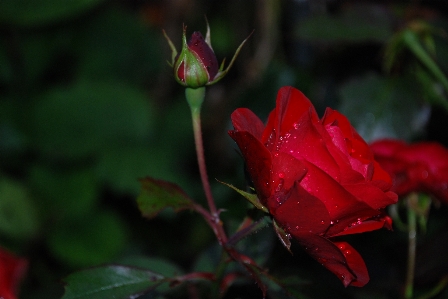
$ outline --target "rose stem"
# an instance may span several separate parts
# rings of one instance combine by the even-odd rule
[[[203,145],[201,123],[200,113],[201,111],[201,107],[205,97],[205,87],[201,87],[196,89],[188,88],[187,87],[185,92],[187,101],[190,107],[192,118],[193,128],[198,164],[203,187],[212,218],[210,222],[220,244],[225,244],[227,241],[227,237],[223,229],[222,224],[219,218],[219,214],[216,208],[208,178],[205,162]]]
[[[411,193],[407,200],[407,205],[408,227],[408,249],[407,272],[405,286],[405,298],[409,299],[413,297],[413,286],[415,269],[416,247],[416,233],[417,220],[416,213],[413,207],[415,207],[417,203],[418,199],[418,195],[415,193]]]

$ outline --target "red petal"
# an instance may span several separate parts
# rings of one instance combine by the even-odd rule
[[[361,201],[367,204],[374,209],[380,209],[392,204],[396,203],[398,198],[394,193],[386,193],[382,190],[374,185],[368,182],[363,182],[356,184],[345,184],[343,185],[346,190],[355,196]],[[392,198],[389,196],[393,196]]]
[[[271,197],[268,202],[268,206],[272,215],[285,231],[292,234],[310,232],[319,234],[325,232],[330,225],[330,216],[324,204],[317,198],[313,196],[296,183],[289,193],[283,195],[277,194]]]
[[[231,116],[232,123],[236,131],[247,131],[255,137],[261,139],[262,134],[264,129],[264,125],[260,119],[250,110],[246,108],[239,108],[234,111]]]
[[[349,244],[346,242],[333,242],[343,254],[345,256],[348,266],[355,275],[357,279],[350,283],[350,286],[362,287],[369,282],[369,277],[367,269],[363,259],[359,253]]]
[[[313,123],[309,113],[302,116],[296,124],[300,125],[295,129],[289,130],[287,134],[283,135],[281,140],[276,144],[280,151],[287,153],[293,156],[297,159],[304,159],[314,164],[332,177],[337,179],[340,175],[339,167],[335,160],[327,148],[326,140],[331,141],[326,132],[321,125]]]
[[[302,179],[305,175],[307,170],[305,166],[298,160],[292,156],[288,154],[281,152],[277,152],[272,157],[272,173],[271,177],[274,191],[288,190],[293,187],[294,183]]]
[[[390,229],[391,221],[390,217],[385,216],[382,218],[377,219],[362,221],[356,222],[352,225],[348,227],[343,231],[337,234],[333,235],[334,236],[341,236],[346,235],[366,232],[375,230],[380,229],[384,227]]]
[[[262,204],[266,205],[266,200],[271,194],[271,180],[270,176],[271,166],[271,154],[261,142],[257,138],[247,131],[228,131],[229,135],[234,139],[240,149],[246,163],[247,169],[252,179],[259,198]]]
[[[290,86],[285,86],[280,89],[277,95],[276,107],[269,117],[266,129],[263,135],[263,141],[266,142],[273,131],[277,134],[277,141],[279,137],[285,134],[290,130],[294,128],[294,124],[299,121],[302,115],[310,113],[312,120],[316,122],[318,121],[318,117],[313,105],[307,97],[300,91]]]
[[[377,212],[364,203],[360,201],[329,175],[314,165],[306,161],[301,161],[307,169],[307,175],[301,180],[300,185],[311,194],[321,200],[325,205],[331,216],[332,220],[338,220],[339,222],[344,219],[344,221],[352,221],[358,217],[370,217],[378,213]]]
[[[369,276],[364,262],[361,256],[351,246],[344,242],[334,243],[327,239],[314,234],[306,233],[300,234],[292,234],[310,255],[339,278],[345,286],[364,286],[369,280]],[[343,251],[339,246],[343,247]]]

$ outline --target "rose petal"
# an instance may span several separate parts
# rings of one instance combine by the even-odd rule
[[[317,198],[310,194],[297,183],[296,183],[289,193],[284,194],[280,193],[276,194],[269,199],[268,206],[271,213],[276,220],[283,228],[287,232],[292,234],[297,233],[304,233],[302,232],[320,234],[325,232],[330,225],[330,216],[324,204]]]
[[[312,120],[316,122],[318,121],[318,117],[313,105],[303,93],[296,89],[289,86],[281,88],[278,93],[276,103],[276,107],[269,117],[263,137],[263,142],[267,141],[270,135],[274,130],[277,135],[277,142],[279,137],[285,134],[290,130],[294,128],[294,124],[305,114],[309,114]]]
[[[349,286],[361,287],[368,283],[370,278],[369,277],[367,269],[363,259],[359,253],[349,244],[346,242],[333,242],[343,254],[345,257],[348,265],[351,270],[356,276],[356,280],[352,281]]]
[[[271,178],[274,191],[288,190],[293,186],[295,182],[301,180],[305,175],[307,170],[305,166],[298,160],[292,156],[288,154],[281,152],[276,152],[272,157],[272,173]]]
[[[250,110],[246,108],[239,108],[232,113],[231,116],[232,123],[236,131],[246,131],[248,132],[258,139],[261,139],[262,134],[264,129],[264,125],[260,119]]]
[[[334,243],[327,239],[310,233],[301,233],[299,234],[293,234],[293,235],[305,250],[315,259],[325,267],[336,275],[343,283],[345,287],[350,285],[359,287],[365,285],[369,280],[367,269],[363,260],[359,253],[346,243],[342,242]],[[343,252],[338,246],[344,245],[347,247],[343,247]],[[343,255],[348,249],[350,254]]]
[[[326,131],[320,126],[316,126],[311,120],[310,115],[306,114],[300,118],[297,129],[290,130],[287,134],[285,134],[279,142],[278,147],[280,151],[288,153],[298,159],[304,159],[312,163],[337,180],[340,175],[340,170],[338,165],[333,157],[328,150],[324,141],[328,136]]]
[[[271,181],[270,177],[271,167],[271,154],[261,142],[254,136],[248,132],[244,131],[229,131],[228,133],[235,141],[240,149],[246,163],[247,169],[252,179],[258,196],[262,204],[266,205],[266,199],[271,195]]]
[[[392,204],[396,203],[398,198],[396,195],[392,198],[390,197],[390,193],[386,194],[383,190],[368,182],[361,182],[363,183],[351,184],[344,184],[343,186],[346,190],[352,194],[360,200],[367,204],[374,209],[380,209]]]
[[[348,227],[343,231],[332,236],[340,236],[360,233],[367,232],[383,228],[384,227],[390,229],[391,221],[390,217],[384,216],[382,218],[372,219],[363,221],[359,221]]]
[[[322,201],[325,205],[330,214],[332,220],[347,221],[347,218],[355,217],[359,214],[365,217],[369,216],[369,217],[377,213],[368,205],[360,201],[335,180],[318,167],[306,161],[301,161],[307,169],[307,173],[300,183],[301,186],[308,192]]]

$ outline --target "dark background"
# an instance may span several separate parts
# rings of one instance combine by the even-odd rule
[[[281,86],[291,85],[303,91],[321,114],[328,105],[344,113],[368,142],[385,136],[408,140],[436,140],[448,146],[447,111],[439,103],[446,100],[447,91],[436,77],[428,71],[406,46],[396,50],[397,56],[390,71],[385,69],[386,51],[410,24],[428,24],[435,29],[431,32],[415,30],[423,42],[429,35],[436,49],[424,45],[444,74],[448,72],[448,4],[445,0],[422,1],[273,1],[206,1],[202,0],[154,1],[85,0],[75,1],[45,0],[1,0],[0,5],[0,245],[30,259],[30,268],[20,290],[20,298],[46,299],[59,298],[63,295],[62,278],[76,270],[95,265],[141,259],[158,267],[172,267],[177,271],[187,273],[213,262],[216,243],[213,233],[200,216],[189,212],[175,214],[168,210],[152,221],[141,218],[135,201],[140,189],[138,178],[149,176],[174,182],[200,203],[205,203],[197,168],[189,110],[184,97],[184,89],[173,80],[172,71],[166,62],[171,59],[171,53],[162,33],[163,28],[180,51],[183,24],[187,25],[187,36],[198,29],[205,35],[207,18],[210,24],[212,46],[220,62],[225,56],[229,62],[237,46],[255,29],[227,77],[208,89],[202,115],[206,160],[217,206],[226,210],[221,217],[229,231],[234,230],[247,213],[247,202],[232,190],[216,182],[215,178],[244,189],[246,185],[243,163],[226,131],[231,129],[230,114],[237,107],[248,107],[264,120],[275,105],[276,93]],[[345,238],[364,256],[371,278],[365,288],[344,288],[337,278],[309,257],[294,243],[292,257],[280,244],[269,227],[248,239],[241,245],[274,274],[295,276],[299,282],[296,290],[308,298],[399,298],[405,278],[407,237],[405,232],[383,230]],[[433,288],[442,277],[448,275],[448,235],[447,207],[435,200],[429,216],[427,233],[419,235],[416,281],[417,293]],[[258,289],[248,280],[231,287],[225,298],[261,298]],[[165,295],[153,294],[144,298],[179,298],[182,289]],[[442,291],[436,298],[447,298],[447,291]]]

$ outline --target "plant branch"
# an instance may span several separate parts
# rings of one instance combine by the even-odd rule
[[[408,232],[408,251],[407,270],[405,286],[405,291],[404,298],[409,299],[413,297],[413,288],[415,268],[416,251],[417,235],[417,217],[414,207],[418,201],[418,193],[411,193],[407,198]]]
[[[207,221],[211,226],[221,245],[225,244],[227,241],[227,237],[225,233],[221,222],[219,218],[219,212],[216,207],[208,178],[205,160],[202,135],[201,120],[200,114],[202,105],[205,95],[205,87],[194,89],[186,87],[186,98],[191,111],[196,152],[201,179],[204,191],[212,218]]]

